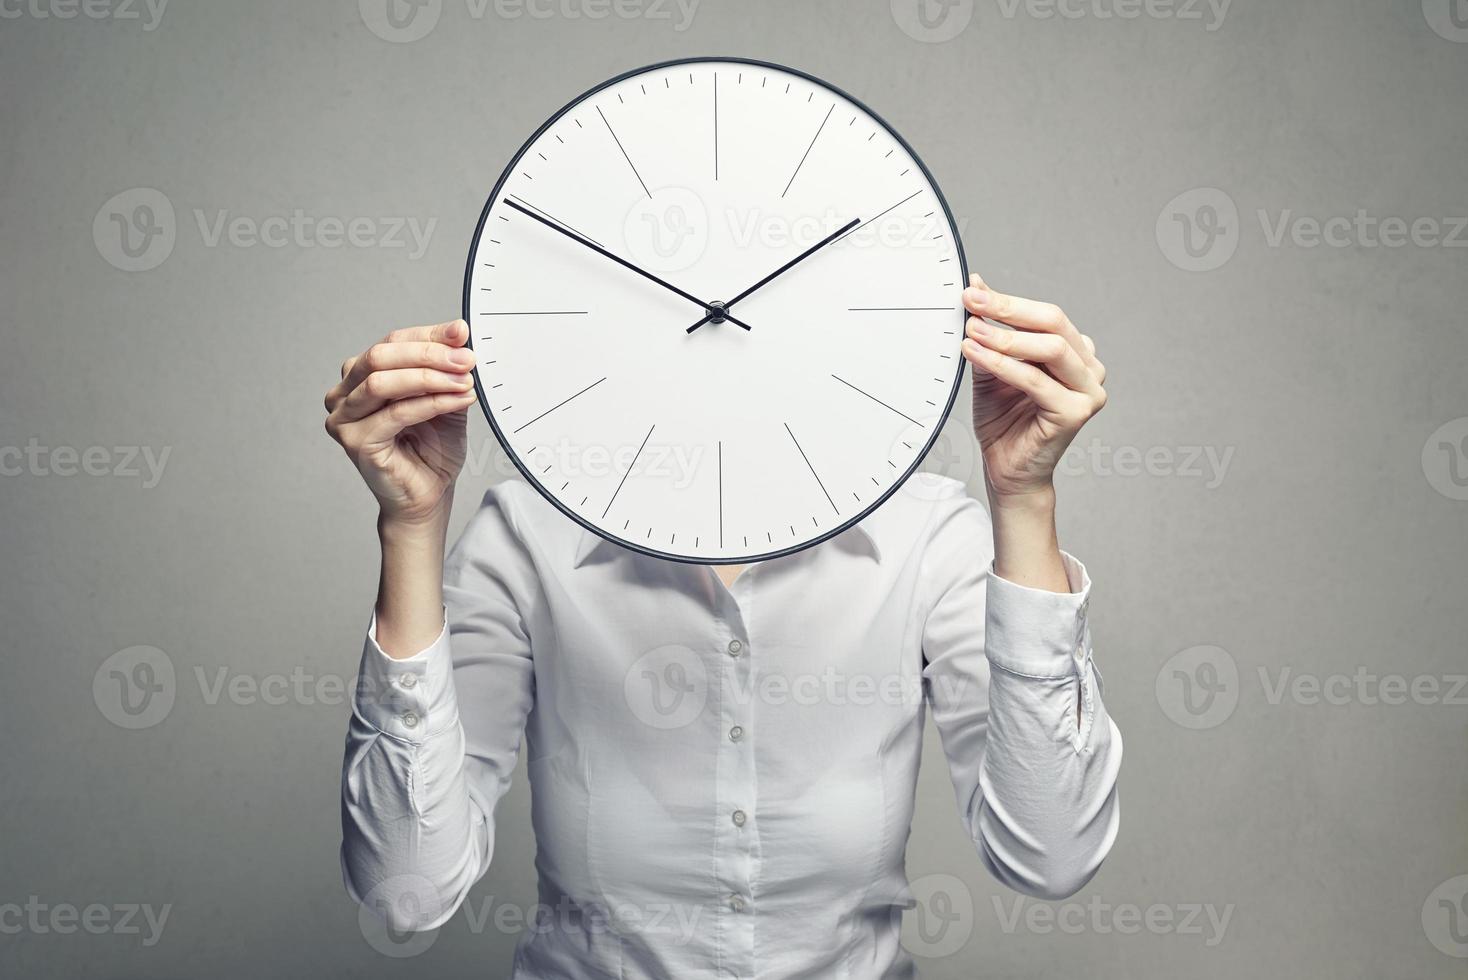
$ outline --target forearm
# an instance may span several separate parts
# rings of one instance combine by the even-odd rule
[[[435,517],[427,521],[402,522],[380,517],[378,527],[381,550],[381,569],[376,609],[378,642],[383,651],[395,659],[405,659],[428,647],[443,630],[443,568],[447,527],[452,498],[450,493]]]
[[[1007,495],[988,492],[995,547],[995,571],[998,576],[1017,585],[1058,593],[1071,592],[1059,546],[1055,522],[1055,492],[1052,486],[1027,494]]]

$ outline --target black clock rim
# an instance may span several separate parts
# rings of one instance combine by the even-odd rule
[[[963,285],[967,285],[968,273],[965,250],[948,202],[928,167],[909,143],[887,121],[858,98],[826,80],[799,69],[767,61],[733,56],[693,56],[650,64],[624,72],[602,82],[569,101],[543,123],[522,145],[505,167],[487,199],[469,245],[462,298],[463,319],[469,324],[472,275],[477,245],[500,191],[528,149],[571,109],[606,88],[637,75],[687,64],[714,62],[741,64],[785,72],[826,88],[859,108],[884,128],[915,161],[938,199],[957,248]],[[582,528],[624,549],[651,557],[688,564],[705,565],[751,564],[785,557],[809,549],[856,526],[892,497],[916,472],[936,442],[948,420],[961,386],[966,362],[960,356],[948,399],[925,444],[906,471],[878,498],[849,519],[818,536],[790,547],[747,556],[706,558],[664,551],[618,537],[576,514],[547,489],[520,459],[494,418],[476,365],[474,384],[479,405],[501,447],[525,480],[547,501]],[[473,327],[470,323],[466,345],[473,350]]]

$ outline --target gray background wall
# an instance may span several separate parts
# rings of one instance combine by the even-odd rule
[[[1083,435],[1062,479],[1063,540],[1093,571],[1095,640],[1126,747],[1123,836],[1095,882],[1055,910],[1000,893],[961,834],[941,755],[930,752],[909,860],[929,921],[909,934],[929,977],[1464,977],[1468,950],[1468,705],[1464,583],[1468,577],[1467,190],[1468,9],[1462,1],[1165,3],[956,0],[918,20],[915,0],[811,3],[700,1],[691,8],[632,1],[600,20],[598,0],[559,0],[536,17],[506,3],[432,0],[399,32],[364,2],[143,5],[6,0],[0,20],[0,278],[4,323],[0,376],[0,637],[0,974],[79,977],[504,975],[517,930],[495,923],[534,902],[525,783],[506,800],[497,862],[463,913],[435,936],[403,947],[363,928],[338,879],[338,776],[349,683],[375,583],[373,509],[353,470],[321,432],[321,398],[341,359],[391,328],[455,316],[464,254],[485,194],[522,139],[567,99],[624,68],[687,54],[739,54],[799,65],[869,101],[920,149],[962,222],[970,263],[1001,289],[1057,300],[1097,339],[1111,371],[1112,405]],[[365,219],[356,243],[325,248],[315,230],[289,231],[280,247],[213,233],[221,214],[249,226],[299,210],[312,221]],[[480,417],[460,507],[510,470]],[[939,467],[981,485],[960,419]],[[1310,222],[1341,217],[1333,244],[1312,244]],[[391,234],[397,220],[430,232],[423,250]],[[168,915],[160,936],[130,904]],[[113,216],[135,224],[130,257]],[[156,476],[127,447],[153,454]]]

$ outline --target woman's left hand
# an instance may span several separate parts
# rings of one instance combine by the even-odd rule
[[[970,314],[962,349],[973,370],[973,425],[982,449],[990,497],[996,501],[1050,492],[1054,471],[1065,451],[1083,425],[1104,406],[1106,369],[1096,356],[1094,343],[1077,329],[1063,311],[1055,305],[994,292],[975,273],[962,299]],[[988,318],[1015,329],[994,326],[983,318]]]

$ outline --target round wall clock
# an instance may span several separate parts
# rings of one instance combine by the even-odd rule
[[[902,137],[858,100],[807,74],[775,65],[729,57],[661,63],[608,80],[561,109],[530,138],[501,175],[484,209],[468,258],[463,304],[476,356],[478,398],[500,443],[527,480],[568,517],[621,546],[663,558],[700,563],[745,563],[789,554],[847,529],[884,502],[917,467],[954,403],[962,375],[964,255],[951,214],[931,175]]]

